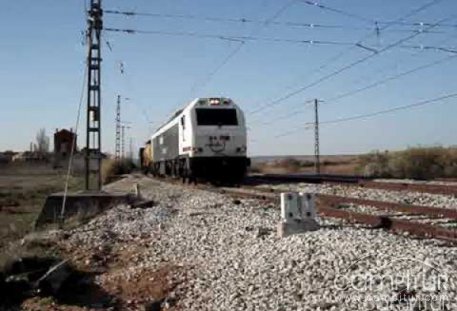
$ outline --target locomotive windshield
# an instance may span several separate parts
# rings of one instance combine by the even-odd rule
[[[220,126],[224,125],[231,126],[237,126],[238,122],[236,109],[215,109],[201,108],[197,108],[196,111],[197,120],[197,124],[201,126]]]

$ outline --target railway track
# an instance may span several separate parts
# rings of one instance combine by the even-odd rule
[[[289,175],[283,174],[267,174],[263,175],[248,176],[247,185],[263,184],[267,183],[271,184],[290,183],[323,183],[344,185],[350,187],[356,187],[395,191],[406,191],[448,195],[457,195],[457,185],[430,184],[422,183],[396,182],[380,182],[361,176],[333,175],[326,174],[320,175],[315,175],[293,174]]]
[[[411,205],[371,200],[359,199],[328,195],[317,194],[317,210],[320,217],[335,218],[341,219],[351,223],[364,225],[369,228],[378,229],[382,229],[397,234],[407,235],[417,238],[429,239],[433,238],[453,244],[457,244],[457,230],[434,224],[438,220],[442,220],[447,224],[457,225],[457,210],[450,209]],[[271,189],[265,189],[261,190],[250,187],[245,187],[241,188],[219,188],[218,192],[237,197],[250,198],[279,203],[279,191],[275,191]],[[355,206],[368,206],[379,212],[375,214],[347,209],[348,204]],[[214,189],[208,189],[211,191],[217,191]]]
[[[381,201],[320,194],[316,194],[316,204],[319,217],[326,218],[340,219],[348,223],[361,225],[367,228],[383,230],[396,234],[422,239],[437,239],[452,245],[457,245],[457,209],[431,207]],[[198,189],[227,195],[238,199],[245,198],[274,203],[279,206],[281,191],[269,188],[261,188],[250,185],[244,185],[240,187],[220,187],[208,184],[196,184],[188,186]],[[160,180],[165,182],[182,185],[181,181],[177,179],[166,178]]]

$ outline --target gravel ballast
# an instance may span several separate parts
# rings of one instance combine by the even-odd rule
[[[265,187],[285,191],[292,191],[317,193],[347,197],[373,200],[425,206],[457,209],[457,197],[454,195],[433,194],[420,192],[413,192],[405,190],[398,191],[377,189],[363,188],[355,186],[351,186],[327,184],[316,184],[298,183],[296,184],[285,184],[262,186],[258,187]]]
[[[129,279],[143,271],[154,271],[167,267],[178,267],[171,270],[168,282],[176,284],[162,303],[162,307],[174,310],[408,310],[408,303],[416,299],[422,299],[420,308],[410,310],[436,310],[421,297],[433,293],[445,301],[449,310],[457,309],[455,284],[450,285],[446,277],[455,275],[457,268],[457,250],[432,240],[416,240],[378,230],[372,230],[342,225],[336,222],[320,220],[321,230],[279,239],[275,231],[279,220],[279,207],[254,200],[242,199],[240,204],[228,196],[179,185],[174,185],[145,178],[130,177],[110,186],[111,189],[126,190],[135,183],[139,183],[144,196],[157,202],[155,206],[147,209],[131,209],[125,206],[116,207],[85,225],[69,232],[69,238],[63,242],[68,247],[79,247],[91,252],[106,248],[123,251],[128,250],[134,260],[125,261],[113,271],[100,275],[97,280],[102,285],[115,278]],[[407,274],[417,277],[408,289],[403,288],[407,279],[393,281],[392,277],[402,277]],[[440,283],[432,290],[427,286],[436,274],[446,281],[447,288]],[[319,186],[306,187],[299,185],[301,190],[316,190]],[[140,306],[132,304],[131,309],[142,310]],[[341,195],[333,190],[324,190],[333,194]],[[382,301],[372,302],[377,297]]]

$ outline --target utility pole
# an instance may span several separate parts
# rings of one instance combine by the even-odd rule
[[[126,155],[125,148],[125,131],[126,129],[130,129],[131,127],[124,124],[122,124],[121,127],[121,158],[124,159],[125,159]]]
[[[314,146],[315,160],[315,174],[319,175],[320,173],[320,160],[319,141],[319,124],[318,107],[318,103],[319,103],[318,99],[315,99],[314,102],[315,118],[315,122],[314,126],[315,130],[315,142]]]
[[[133,139],[130,135],[129,142],[129,159],[132,160],[133,160]]]
[[[117,100],[116,119],[116,131],[115,150],[115,158],[118,162],[119,161],[121,157],[121,97],[122,96],[118,95]]]
[[[121,128],[121,158],[124,159],[125,157],[125,130],[126,126],[124,125],[122,125]]]
[[[101,34],[103,27],[103,14],[101,0],[91,0],[87,21],[88,27],[87,33],[88,45],[87,70],[87,81],[88,85],[87,90],[86,143],[85,166],[85,189],[88,191],[100,191],[102,186],[101,171],[101,163],[102,159],[101,146],[101,112],[100,108],[101,104]]]

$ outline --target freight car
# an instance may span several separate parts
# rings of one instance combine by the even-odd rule
[[[244,115],[242,111],[230,98],[197,98],[181,110],[177,111],[170,120],[158,129],[142,149],[140,155],[143,171],[151,173],[155,176],[166,176],[181,177],[185,181],[192,181],[198,178],[216,181],[238,182],[243,180],[251,161],[247,157],[247,133]]]

